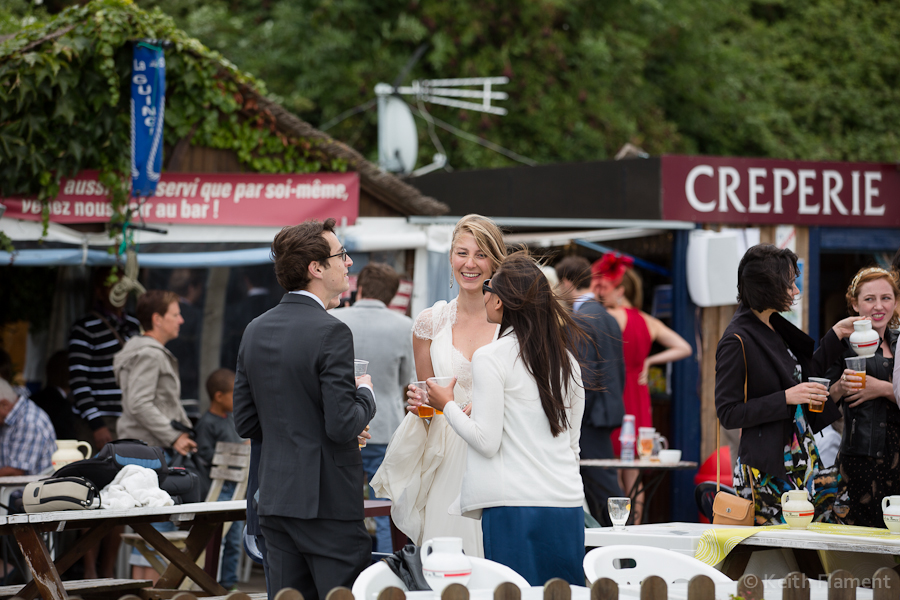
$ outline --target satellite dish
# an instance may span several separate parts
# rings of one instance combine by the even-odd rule
[[[418,137],[416,125],[412,114],[405,101],[396,96],[379,96],[379,161],[384,169],[391,172],[410,173],[415,168],[418,152]]]

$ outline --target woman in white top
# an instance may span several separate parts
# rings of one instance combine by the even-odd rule
[[[391,499],[393,522],[417,545],[428,539],[446,536],[461,537],[467,556],[484,556],[480,521],[462,518],[457,508],[451,512],[451,505],[458,499],[465,466],[466,444],[450,427],[443,416],[426,419],[418,418],[414,408],[419,402],[417,393],[410,391],[411,410],[392,437],[382,464],[370,483],[378,496]],[[455,376],[459,383],[454,391],[454,401],[469,414],[472,388],[471,361],[473,352],[497,338],[498,326],[488,322],[481,294],[482,283],[490,277],[507,253],[502,233],[490,219],[476,215],[467,215],[458,222],[452,236],[450,258],[453,280],[459,287],[459,297],[448,303],[441,301],[417,316],[413,333],[413,343],[417,380],[422,381],[435,376]]]
[[[485,557],[513,568],[535,586],[557,576],[579,586],[583,583],[582,561],[584,553],[583,490],[579,467],[579,441],[584,402],[580,367],[572,353],[576,340],[584,335],[560,303],[535,261],[522,251],[509,256],[490,280],[483,283],[484,303],[488,320],[501,326],[502,332],[498,340],[476,351],[472,361],[474,408],[469,419],[453,400],[453,385],[441,388],[428,381],[428,403],[443,412],[447,422],[469,446],[460,499],[462,514],[481,519]]]

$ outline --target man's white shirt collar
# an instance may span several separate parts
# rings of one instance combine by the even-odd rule
[[[307,296],[314,299],[324,310],[325,307],[324,303],[319,297],[312,293],[306,290],[301,290],[297,291],[292,291],[288,293]]]

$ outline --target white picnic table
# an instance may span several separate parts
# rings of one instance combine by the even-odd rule
[[[68,596],[59,575],[82,557],[86,550],[98,544],[117,525],[128,525],[159,553],[169,560],[169,565],[156,584],[157,589],[175,590],[187,576],[210,595],[225,595],[226,591],[215,579],[215,572],[204,571],[195,563],[198,557],[212,540],[215,557],[207,556],[207,570],[215,569],[218,557],[218,548],[224,522],[245,520],[246,516],[246,500],[219,502],[205,502],[162,507],[144,507],[119,510],[107,509],[61,511],[0,516],[0,534],[14,536],[34,579],[15,595],[25,600],[31,600],[39,593],[46,600],[64,600]],[[47,532],[87,528],[86,533],[62,556],[53,561],[41,534]],[[179,549],[161,533],[152,527],[151,523],[170,521],[189,527],[189,531],[183,549]]]

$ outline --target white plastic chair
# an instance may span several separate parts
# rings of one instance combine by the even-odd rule
[[[518,586],[520,589],[525,590],[530,588],[528,581],[521,575],[508,566],[483,558],[473,557],[469,557],[472,564],[472,574],[466,586],[470,590],[482,589],[493,590],[502,583],[510,582]]]
[[[587,553],[583,562],[585,574],[590,584],[602,577],[610,578],[620,585],[638,585],[647,577],[651,575],[659,576],[669,584],[680,582],[687,582],[696,575],[706,575],[715,583],[727,583],[732,581],[728,576],[714,568],[694,558],[674,551],[647,546],[625,545],[615,545],[606,547],[596,548]]]
[[[395,575],[391,569],[383,562],[379,561],[363,570],[354,582],[351,590],[355,600],[376,600],[379,593],[384,589],[388,587],[396,587],[406,592],[408,590],[401,579]]]
[[[466,586],[469,590],[484,589],[493,591],[500,583],[511,582],[523,590],[529,589],[530,585],[526,579],[509,567],[483,558],[469,557],[472,564],[472,574]],[[384,562],[378,562],[364,569],[354,583],[351,590],[355,600],[376,600],[379,593],[387,587],[396,587],[406,592],[407,588],[403,583]]]

